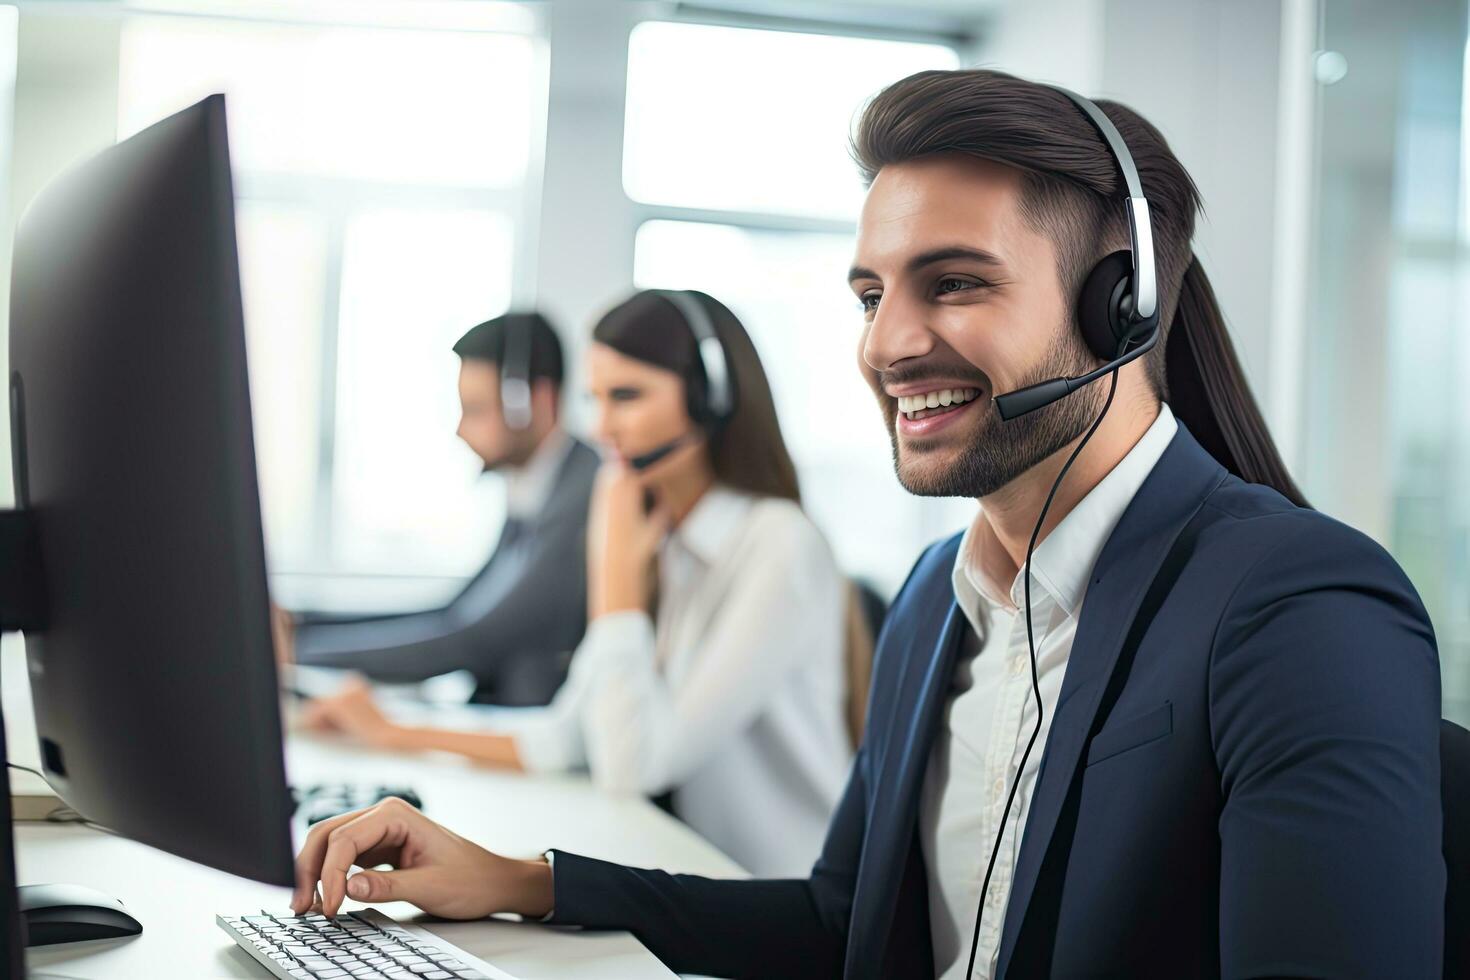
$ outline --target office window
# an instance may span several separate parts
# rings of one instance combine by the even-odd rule
[[[514,185],[524,174],[530,138],[532,49],[528,38],[503,34],[258,24],[202,17],[139,18],[125,25],[120,58],[120,139],[212,92],[226,92],[234,163],[244,173],[283,173],[428,185],[493,187]]]
[[[857,367],[862,314],[845,281],[853,250],[855,222],[864,189],[847,151],[849,126],[865,101],[884,86],[920,69],[957,67],[956,51],[942,45],[650,21],[637,27],[630,37],[623,182],[630,197],[646,206],[635,240],[635,283],[644,288],[701,288],[730,307],[750,331],[769,377],[786,441],[797,465],[805,507],[829,538],[843,567],[891,593],[900,585],[920,545],[956,527],[973,512],[973,502],[922,501],[903,492],[893,473],[889,440],[877,406]],[[913,542],[913,555],[894,551],[901,542]]]
[[[1470,386],[1470,195],[1467,190],[1466,6],[1462,3],[1384,8],[1367,0],[1332,0],[1324,5],[1318,46],[1331,60],[1331,74],[1320,72],[1317,183],[1306,363],[1304,490],[1316,506],[1366,530],[1388,548],[1408,573],[1434,621],[1441,658],[1445,715],[1470,725]]]
[[[453,342],[466,328],[508,309],[512,300],[524,183],[541,106],[532,37],[492,30],[419,29],[248,22],[213,16],[136,16],[125,21],[120,42],[118,108],[120,139],[215,91],[227,96],[260,478],[273,583],[282,601],[299,606],[409,607],[441,600],[484,559],[504,511],[497,486],[478,479],[479,463],[454,435],[458,409]]]
[[[455,384],[459,361],[450,348],[468,326],[508,307],[513,227],[506,217],[483,211],[390,210],[359,213],[348,225],[343,255],[337,393],[338,426],[334,463],[336,556],[350,567],[392,567],[412,562],[404,571],[472,573],[495,529],[470,510],[481,463],[454,435],[460,409]],[[467,537],[479,545],[466,549]]]
[[[308,561],[320,460],[317,434],[322,420],[322,376],[320,335],[324,309],[328,240],[327,220],[315,210],[286,204],[241,201],[236,212],[238,246],[242,271],[242,298],[247,331],[247,357],[251,370],[252,408],[266,533],[275,561],[298,567]]]
[[[922,69],[958,67],[956,51],[942,45],[650,21],[638,26],[630,36],[623,185],[632,199],[649,204],[855,219],[863,192],[847,152],[848,125],[863,101],[885,85]]]

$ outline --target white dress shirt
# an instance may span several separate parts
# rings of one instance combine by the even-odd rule
[[[1120,463],[1092,489],[1037,547],[1032,556],[1032,620],[1041,697],[1045,708],[1041,731],[1022,772],[1015,802],[1002,832],[998,822],[1036,718],[1027,636],[1024,568],[1008,582],[997,581],[993,570],[1013,567],[982,510],[963,538],[952,575],[956,600],[974,633],[956,666],[944,727],[937,737],[926,772],[920,807],[920,838],[928,872],[929,909],[936,974],[943,980],[964,978],[983,880],[998,831],[1003,834],[983,912],[974,978],[994,977],[1004,917],[1021,840],[1092,568],[1122,514],[1175,435],[1177,422],[1166,404],[1155,421]]]
[[[610,791],[651,795],[673,789],[674,809],[689,825],[757,876],[806,876],[819,852],[829,816],[843,788],[852,756],[845,723],[844,615],[847,589],[826,540],[796,504],[782,499],[752,497],[717,485],[705,494],[660,549],[657,624],[643,611],[623,611],[595,618],[573,658],[568,680],[550,706],[515,732],[521,760],[530,771],[558,771],[587,765],[597,783]]]

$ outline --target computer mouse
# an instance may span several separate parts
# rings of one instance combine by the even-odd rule
[[[83,886],[66,884],[28,885],[17,889],[20,910],[26,933],[28,947],[91,940],[119,938],[141,934],[142,925],[128,913],[120,902],[103,893]]]

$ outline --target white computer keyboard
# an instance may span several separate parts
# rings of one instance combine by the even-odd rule
[[[276,977],[286,980],[516,980],[510,974],[498,969],[415,926],[401,924],[373,909],[339,915],[334,920],[315,913],[303,916],[276,915],[266,912],[241,916],[217,916],[217,924]]]

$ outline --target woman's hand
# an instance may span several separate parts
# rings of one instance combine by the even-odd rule
[[[432,915],[453,919],[478,919],[497,912],[514,912],[529,918],[543,918],[553,907],[553,879],[550,866],[543,860],[519,861],[496,855],[443,828],[401,799],[390,798],[363,810],[322,821],[311,829],[297,858],[291,908],[298,916],[316,907],[316,885],[321,884],[320,911],[334,917],[346,897],[365,902],[407,901]],[[393,870],[364,870],[348,878],[353,866],[369,869],[388,864]]]
[[[589,563],[589,609],[591,618],[618,611],[646,609],[649,604],[652,569],[657,550],[671,526],[669,515],[657,502],[649,513],[644,510],[645,487],[635,471],[621,462],[610,462],[603,465],[594,488],[589,519],[588,559]]]
[[[294,663],[295,621],[291,614],[277,605],[274,601],[269,601],[269,608],[273,645],[277,663],[282,666]]]
[[[376,748],[396,748],[400,746],[403,729],[390,721],[374,703],[369,685],[360,679],[354,677],[336,695],[314,699],[304,707],[300,720],[301,725],[308,730],[345,734]]]

